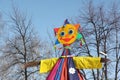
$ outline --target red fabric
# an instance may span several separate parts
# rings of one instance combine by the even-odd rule
[[[68,76],[67,72],[68,74],[67,67],[67,58],[65,58],[65,60],[63,64],[61,75],[61,79],[59,80],[68,80]]]

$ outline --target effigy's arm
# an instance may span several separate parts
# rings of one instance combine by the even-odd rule
[[[41,61],[33,61],[25,63],[23,67],[25,68],[32,67],[40,65]]]
[[[106,62],[110,60],[108,59],[97,57],[73,57],[74,62],[77,69],[86,69],[101,68],[102,66],[102,62]],[[50,71],[56,63],[57,62],[59,58],[52,58],[48,59],[44,59],[39,61],[35,61],[27,62],[28,63],[24,64],[24,68],[32,67],[40,65],[40,73],[45,73]],[[64,58],[66,57],[62,57],[60,58]]]
[[[97,69],[102,68],[102,62],[106,62],[110,60],[108,59],[97,57],[81,57],[77,56],[79,57],[73,57],[74,63],[77,69]]]
[[[40,71],[40,73],[45,73],[50,71],[54,66],[58,60],[60,58],[50,58],[52,59],[47,59],[41,60]]]
[[[98,57],[80,57],[76,56],[78,57],[73,57],[73,60],[75,65],[77,69],[97,69],[102,67],[102,63],[105,62],[109,61],[109,59],[102,58]],[[54,58],[41,60],[40,71],[40,73],[45,73],[50,71],[54,66],[58,60],[58,59],[62,58],[60,59],[65,58],[67,57],[63,56],[59,57],[61,58]]]

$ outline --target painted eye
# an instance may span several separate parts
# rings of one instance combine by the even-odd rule
[[[62,36],[66,35],[64,34],[66,33],[62,31],[60,34]]]
[[[74,31],[73,30],[69,30],[68,34],[69,32],[69,34],[73,34]]]

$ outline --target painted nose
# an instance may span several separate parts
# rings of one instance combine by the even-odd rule
[[[70,34],[66,34],[65,37],[68,37],[69,35]]]

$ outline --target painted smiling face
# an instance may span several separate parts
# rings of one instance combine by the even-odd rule
[[[66,25],[59,28],[55,28],[54,30],[56,34],[57,38],[59,42],[65,45],[70,45],[71,44],[76,40],[78,32],[78,29],[80,25],[78,24],[74,25],[70,24],[66,24]]]

